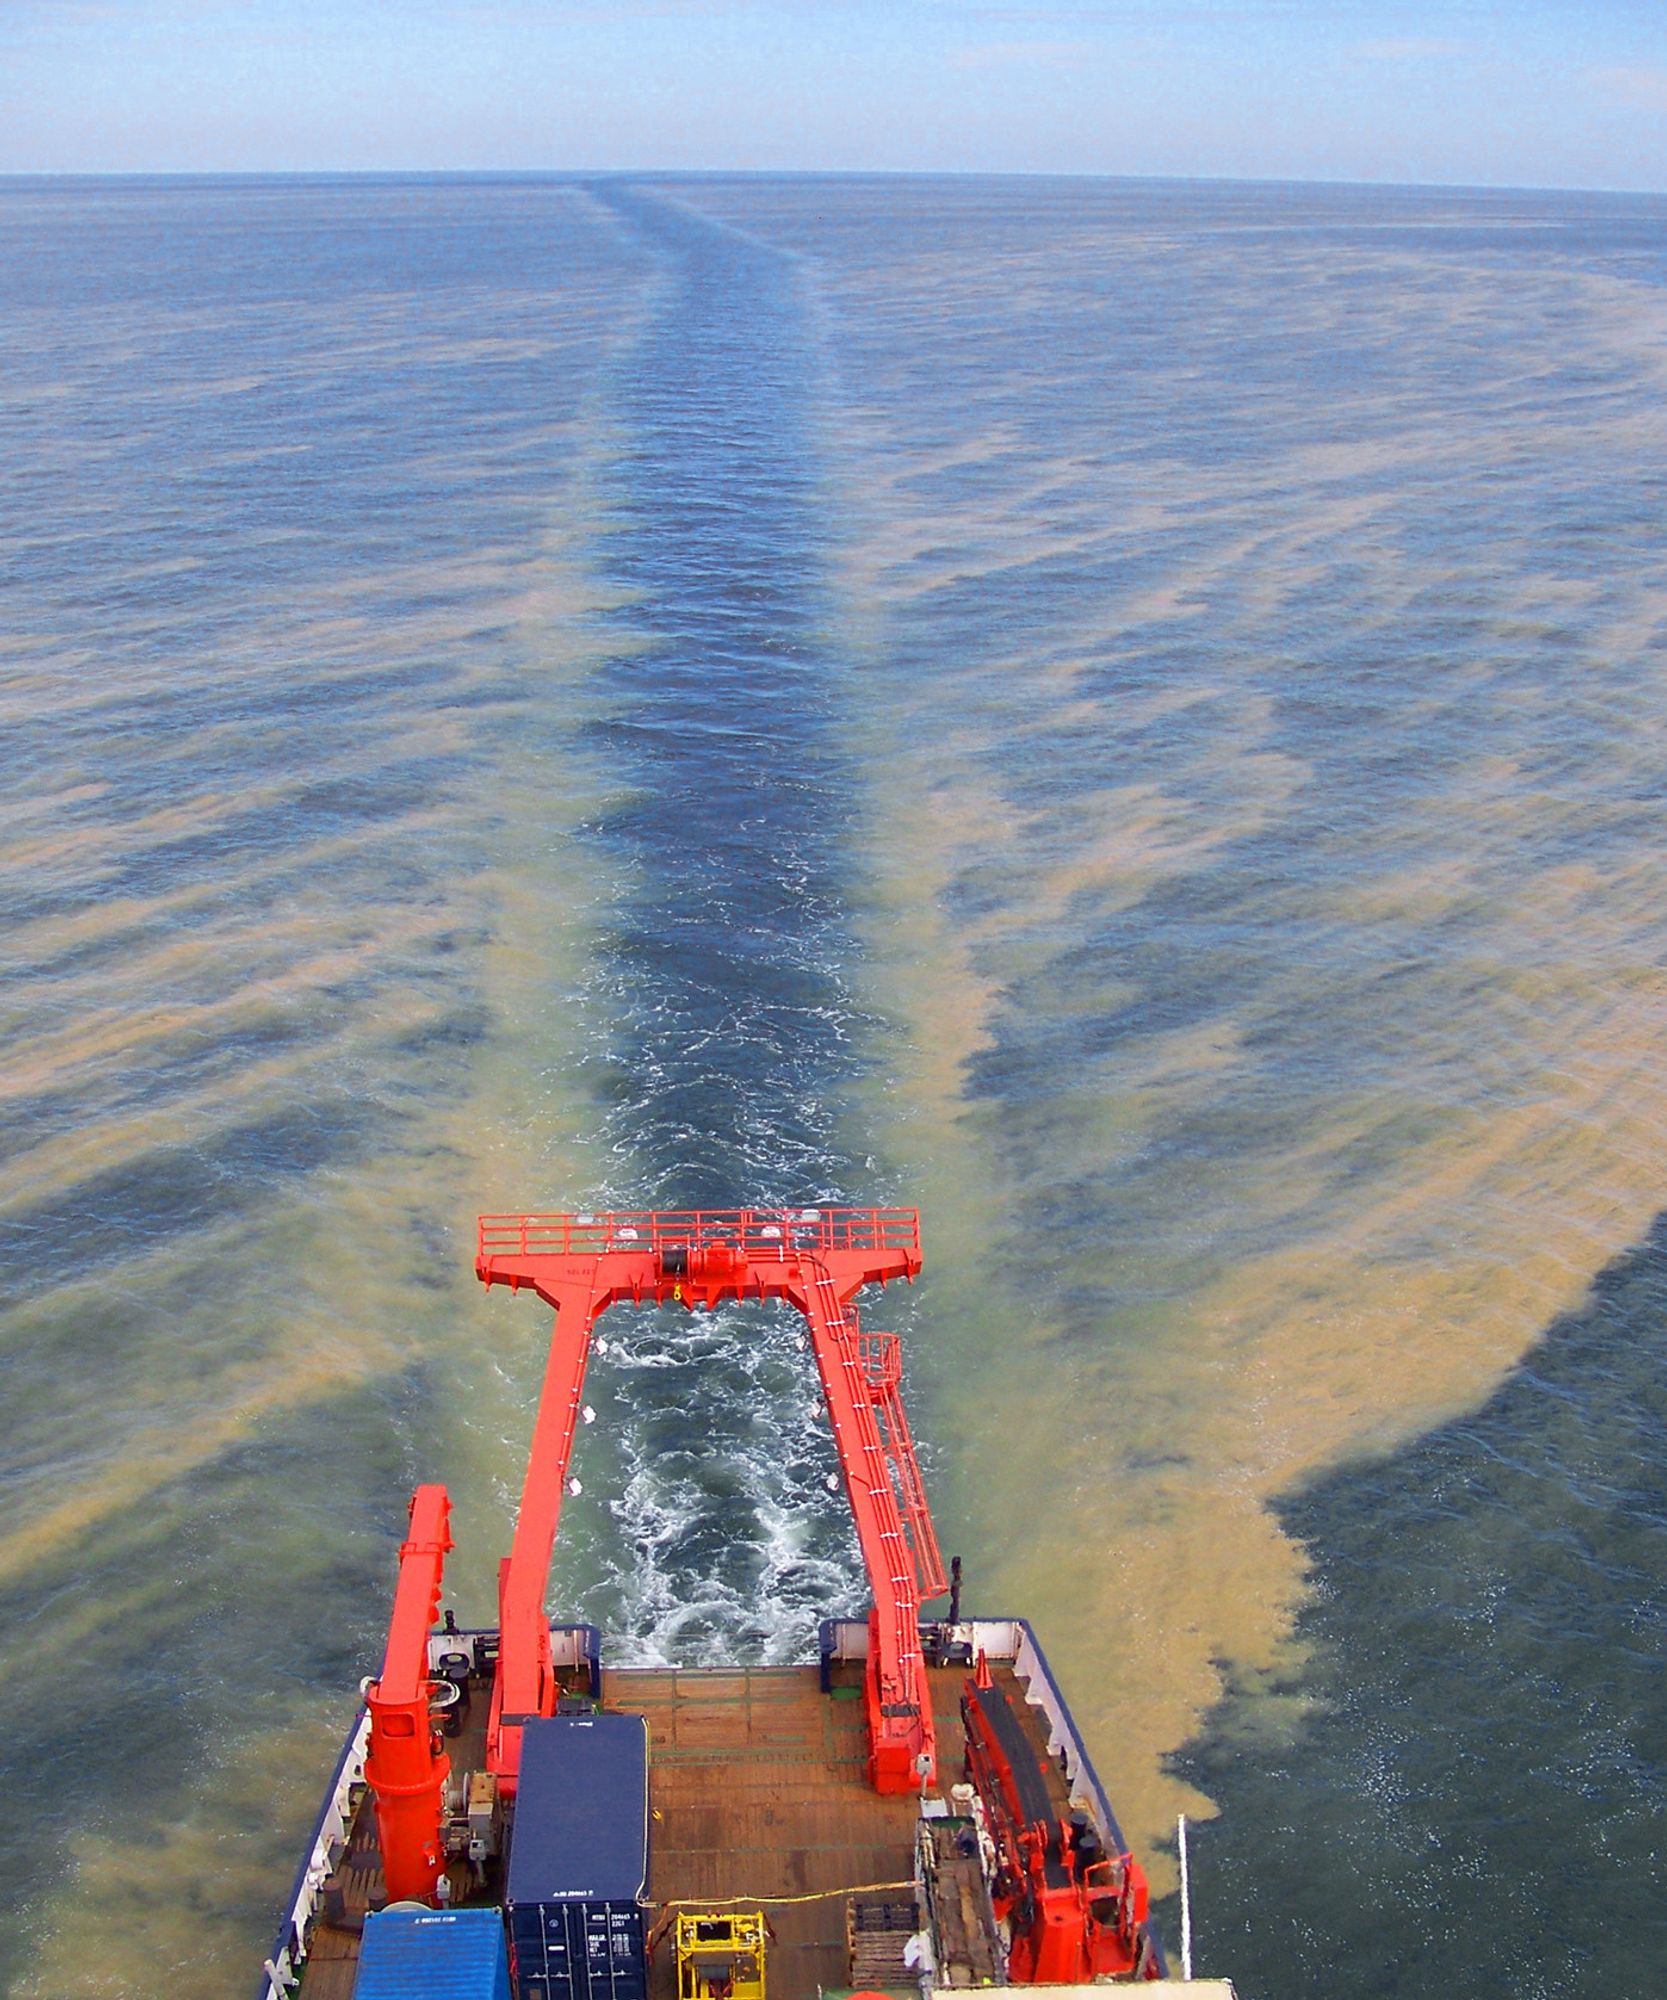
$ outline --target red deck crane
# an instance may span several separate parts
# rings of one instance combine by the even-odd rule
[[[980,1654],[975,1677],[966,1683],[961,1705],[968,1750],[968,1773],[982,1800],[998,1859],[993,1907],[1011,1930],[1007,1974],[1013,1985],[1089,1985],[1104,1978],[1146,1978],[1159,1976],[1146,1927],[1150,1894],[1144,1872],[1128,1851],[1105,1852],[1097,1828],[1060,1813],[1052,1801],[1045,1766]]]
[[[445,1555],[451,1550],[448,1497],[443,1485],[418,1486],[410,1505],[409,1531],[400,1551],[399,1573],[382,1671],[364,1690],[372,1726],[365,1772],[376,1798],[388,1900],[432,1897],[442,1866],[440,1823],[448,1763],[430,1716],[429,1634],[438,1613]]]

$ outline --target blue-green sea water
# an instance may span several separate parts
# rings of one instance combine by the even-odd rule
[[[511,1524],[547,1330],[540,1312],[471,1279],[478,1210],[857,1199],[920,1204],[927,1275],[869,1322],[898,1327],[943,1542],[966,1557],[969,1608],[1030,1615],[1060,1672],[1124,1822],[1169,1890],[1175,1813],[1192,1815],[1199,1962],[1253,2000],[1650,1996],[1667,1984],[1663,1870],[1667,1022],[1667,201],[1609,196],[998,179],[392,178],[0,184],[0,742],[0,1668],[9,1699],[0,1859],[0,1992],[192,2000],[252,1986],[360,1676],[373,1670],[410,1486],[443,1478],[454,1499],[453,1603],[485,1617]],[[610,1322],[550,1592],[635,1660],[795,1659],[863,1590],[807,1358],[777,1313]]]

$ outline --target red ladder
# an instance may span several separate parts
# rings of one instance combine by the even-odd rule
[[[862,1364],[876,1408],[884,1419],[885,1448],[901,1502],[913,1558],[918,1592],[923,1601],[946,1593],[949,1585],[925,1493],[923,1478],[901,1400],[901,1343],[894,1333],[861,1335]]]

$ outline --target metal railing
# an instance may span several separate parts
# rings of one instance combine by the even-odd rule
[[[919,1255],[919,1219],[914,1208],[803,1207],[673,1211],[669,1210],[482,1215],[479,1220],[479,1256],[593,1256],[725,1244],[735,1247],[755,1262],[786,1261],[797,1255],[850,1251],[900,1251]]]

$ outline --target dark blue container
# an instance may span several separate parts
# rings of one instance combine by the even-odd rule
[[[496,1909],[430,1910],[391,1909],[366,1916],[353,2000],[510,2000],[510,1984],[504,1925]]]
[[[510,1913],[517,2000],[647,2000],[647,1970],[643,1908],[636,1903],[571,1900],[516,1906]]]
[[[542,1719],[524,1727],[507,1880],[507,1904],[518,2000],[647,2000],[647,1968],[643,1904],[648,1872],[647,1726],[640,1716],[593,1714]]]

